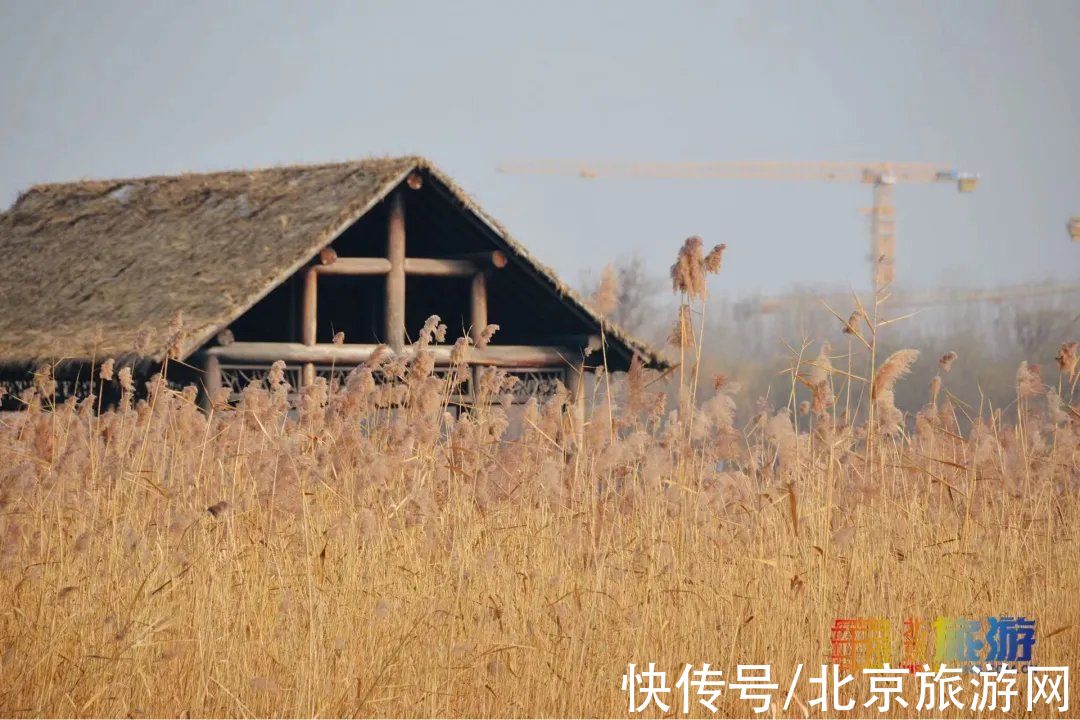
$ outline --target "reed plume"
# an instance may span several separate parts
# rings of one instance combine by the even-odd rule
[[[1074,341],[1072,342],[1062,343],[1055,358],[1059,368],[1060,373],[1067,378],[1071,378],[1076,374],[1078,365],[1080,362],[1080,342]]]
[[[903,432],[904,420],[903,413],[896,407],[894,389],[898,380],[909,373],[912,366],[919,357],[919,350],[903,349],[892,354],[880,365],[875,374],[872,385],[871,396],[874,405],[878,426],[884,435],[894,435]]]
[[[940,358],[938,362],[941,374],[947,374],[951,369],[953,364],[959,355],[954,351],[949,351]]]
[[[596,290],[590,298],[590,304],[597,313],[603,316],[607,316],[611,314],[617,309],[619,297],[618,277],[614,265],[610,264],[602,269],[600,284]]]

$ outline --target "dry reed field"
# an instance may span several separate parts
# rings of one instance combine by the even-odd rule
[[[1037,659],[1044,664],[1080,664],[1080,541],[1080,411],[1076,344],[1065,343],[1057,360],[1019,368],[1014,405],[995,409],[949,395],[948,368],[964,359],[945,354],[922,411],[905,417],[894,405],[894,389],[914,362],[933,362],[944,350],[876,356],[877,337],[890,329],[886,302],[855,308],[830,337],[794,351],[791,369],[744,428],[732,424],[738,387],[698,374],[708,275],[719,270],[722,247],[706,254],[692,238],[673,267],[673,284],[683,300],[669,352],[680,364],[663,379],[640,368],[590,384],[585,418],[566,411],[567,393],[527,405],[515,419],[504,401],[507,379],[496,370],[484,374],[476,404],[458,415],[447,404],[457,378],[436,376],[427,347],[446,333],[435,318],[424,329],[414,356],[375,358],[332,388],[322,379],[298,392],[286,385],[280,367],[267,382],[245,388],[238,403],[199,409],[194,388],[177,393],[157,377],[137,401],[129,369],[106,364],[96,377],[125,388],[120,406],[99,412],[94,398],[53,408],[51,375],[44,367],[25,411],[0,424],[0,716],[627,716],[627,696],[619,685],[629,663],[655,663],[671,672],[704,661],[730,672],[738,663],[770,663],[784,678],[798,663],[827,663],[835,618],[1020,615],[1038,620]],[[720,715],[751,715],[746,704],[724,694]]]

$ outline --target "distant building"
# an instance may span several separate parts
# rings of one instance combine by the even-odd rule
[[[168,327],[179,313],[185,329],[175,344],[180,362],[170,362],[170,382],[199,384],[204,392],[225,386],[235,389],[266,372],[274,360],[285,360],[294,386],[362,363],[381,343],[403,353],[428,316],[436,313],[449,328],[449,341],[462,334],[478,335],[490,322],[501,327],[488,347],[470,349],[469,365],[503,367],[521,379],[521,395],[550,393],[557,379],[576,389],[582,372],[600,363],[600,353],[587,354],[603,333],[607,366],[614,371],[627,369],[634,354],[655,368],[666,364],[652,349],[599,317],[446,176],[421,157],[399,157],[322,165],[42,185],[29,188],[0,219],[0,402],[5,410],[19,408],[18,396],[42,362],[54,366],[59,398],[89,395],[91,368],[108,357],[133,366],[142,380],[160,369],[171,342]],[[449,345],[435,351],[438,365],[449,363]],[[331,342],[337,332],[344,332],[345,344]]]

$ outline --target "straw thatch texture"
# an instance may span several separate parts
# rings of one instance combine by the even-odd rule
[[[35,186],[21,196],[0,221],[0,366],[24,367],[43,360],[89,359],[133,354],[159,361],[168,349],[167,326],[179,312],[185,324],[181,355],[186,357],[296,271],[395,188],[414,169],[432,172],[527,266],[560,296],[599,325],[599,319],[549,270],[534,259],[449,179],[418,157],[400,157],[333,164],[120,180],[89,181]],[[615,328],[608,328],[609,338],[644,356],[647,362],[664,364],[649,348]]]
[[[335,236],[338,229],[359,217],[416,164],[411,157],[331,165],[47,185],[30,188],[0,220],[0,302],[6,310],[0,315],[0,363],[11,365],[42,359],[105,357],[136,351],[159,360],[166,348],[166,329],[178,311],[182,313],[187,339],[185,355],[289,275]],[[147,331],[156,331],[157,337],[146,342]]]

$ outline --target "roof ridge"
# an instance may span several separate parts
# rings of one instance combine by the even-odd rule
[[[96,187],[121,186],[126,184],[162,181],[199,177],[226,177],[278,171],[298,170],[305,171],[347,167],[379,162],[386,163],[404,162],[413,161],[419,166],[430,167],[431,163],[427,158],[416,154],[372,156],[338,161],[304,162],[266,165],[243,168],[197,171],[188,171],[124,177],[87,177],[71,180],[34,183],[19,194],[14,205],[31,193],[45,193],[65,188],[80,186],[89,188]]]

